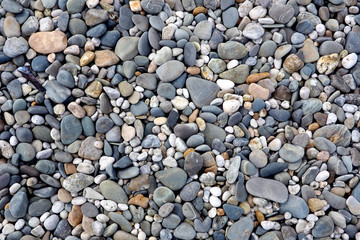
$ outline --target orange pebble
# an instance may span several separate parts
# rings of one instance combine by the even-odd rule
[[[246,81],[248,84],[255,83],[262,79],[267,78],[271,77],[270,76],[269,72],[265,72],[261,73],[256,73],[252,74],[247,77]]]
[[[184,153],[184,157],[186,157],[190,152],[194,152],[196,150],[192,148],[188,148]]]

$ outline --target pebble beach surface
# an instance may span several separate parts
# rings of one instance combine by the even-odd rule
[[[360,120],[360,2],[355,0],[91,0],[0,0],[0,240],[33,240],[37,239],[72,240],[170,240],[174,239],[253,240],[267,240],[360,239]]]

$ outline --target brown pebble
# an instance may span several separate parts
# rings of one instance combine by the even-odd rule
[[[193,148],[188,148],[184,153],[184,158],[190,153],[195,151],[195,149]]]
[[[261,222],[265,220],[265,218],[262,212],[258,211],[256,211],[256,214],[255,212],[257,220],[261,223]]]
[[[330,157],[330,156],[329,152],[326,151],[322,151],[318,153],[316,157],[316,159],[322,161],[322,162],[326,162]]]
[[[66,163],[64,164],[65,172],[67,175],[70,175],[77,172],[76,167],[74,164],[70,163]]]
[[[42,240],[50,240],[50,235],[51,233],[52,232],[48,231],[43,235]]]
[[[330,185],[331,184],[335,181],[335,177],[336,175],[334,171],[330,171],[329,170],[330,176],[327,181]]]
[[[228,153],[226,152],[224,152],[220,154],[225,160],[229,160],[230,158]]]
[[[345,189],[343,188],[338,187],[335,187],[331,188],[330,192],[331,192],[339,196],[343,197],[345,194]]]
[[[94,235],[93,232],[92,227],[92,223],[95,221],[91,218],[87,217],[84,215],[83,214],[82,221],[82,225],[81,225],[85,232],[89,234],[90,235]]]
[[[206,173],[209,172],[214,172],[212,173],[217,174],[217,166],[213,166],[211,167],[205,168],[204,172]]]
[[[221,208],[218,208],[217,211],[217,215],[220,216],[224,216],[225,215],[225,211]]]
[[[186,72],[192,75],[196,75],[200,74],[200,68],[196,67],[188,67],[186,70]]]
[[[247,84],[255,83],[265,78],[269,78],[270,76],[269,72],[265,72],[261,73],[255,73],[248,76],[246,80]]]
[[[144,174],[132,179],[129,184],[128,187],[131,191],[139,191],[147,189],[150,187],[149,176],[150,175]]]
[[[71,210],[68,216],[68,221],[70,225],[74,227],[78,225],[82,222],[83,216],[81,209],[82,208],[78,205],[73,205]]]
[[[199,6],[200,7],[196,7],[193,11],[193,15],[195,16],[201,13],[207,14],[205,13],[207,13],[207,9],[205,7]]]
[[[189,123],[191,123],[195,122],[196,119],[198,115],[199,111],[199,109],[195,109],[191,114],[191,116],[190,114],[188,121],[189,119]]]
[[[58,191],[58,198],[61,202],[66,203],[67,203],[71,202],[72,198],[71,194],[66,190],[64,188],[60,188]]]
[[[128,204],[130,204],[142,207],[142,208],[146,208],[148,207],[149,199],[145,197],[141,194],[137,194],[137,195],[129,200]]]
[[[310,131],[314,131],[318,129],[320,126],[318,123],[313,123],[309,125],[308,128]]]
[[[214,153],[210,151],[208,152],[207,152],[203,154],[202,155],[204,161],[203,166],[206,167],[211,167],[215,165],[216,165],[214,154]]]
[[[325,205],[323,201],[319,199],[315,198],[310,198],[308,201],[308,205],[310,210],[312,211],[310,212],[316,212],[322,209]]]

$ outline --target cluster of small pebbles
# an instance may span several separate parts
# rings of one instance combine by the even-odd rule
[[[0,240],[61,240],[170,240],[174,239],[265,240],[360,239],[360,57],[360,2],[356,0],[1,0],[0,6]]]

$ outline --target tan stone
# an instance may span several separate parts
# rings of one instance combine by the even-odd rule
[[[135,1],[130,1],[129,3],[131,11],[136,12],[138,12],[142,10],[141,6],[141,2],[138,0],[133,0]]]
[[[251,95],[252,95],[254,99],[256,98],[260,98],[264,100],[267,100],[269,97],[269,90],[257,84],[253,83],[252,82],[249,86],[248,90]]]
[[[307,39],[304,44],[304,46],[299,50],[302,51],[304,57],[304,61],[305,63],[309,63],[314,62],[319,59],[319,55],[318,48],[316,47],[311,39]]]
[[[85,90],[85,93],[90,96],[94,98],[98,98],[100,95],[102,91],[102,84],[98,81],[94,80],[96,81],[91,82]]]
[[[149,199],[145,197],[141,194],[137,194],[136,196],[130,199],[128,203],[134,205],[139,206],[143,208],[147,208],[148,207]]]
[[[325,151],[323,151],[319,152],[316,156],[316,159],[322,161],[322,162],[326,162],[330,157],[330,156],[329,152]]]
[[[125,122],[122,126],[122,128],[121,135],[125,142],[126,141],[130,141],[134,136],[135,138],[135,128],[131,126],[128,126]]]
[[[67,39],[66,34],[60,31],[53,31],[51,32],[39,32],[33,33],[30,37],[28,42],[29,42],[30,47],[34,49],[35,51],[39,53],[46,54],[58,52],[63,51],[67,46]]]
[[[338,187],[334,187],[329,191],[339,196],[343,197],[345,194],[346,193],[344,188]]]
[[[70,225],[74,227],[80,224],[82,221],[83,213],[82,215],[81,207],[78,205],[73,205],[71,210],[68,216],[68,221]]]
[[[82,56],[80,59],[80,66],[85,66],[91,62],[95,57],[95,53],[90,51],[86,51]]]
[[[191,116],[190,114],[188,121],[189,119],[189,123],[191,123],[195,122],[196,119],[198,115],[199,111],[199,109],[195,109],[191,114]]]
[[[217,174],[217,166],[213,166],[211,167],[205,168],[204,172],[206,173],[210,172],[214,172],[212,173]]]
[[[71,194],[66,190],[64,188],[60,188],[62,189],[59,189],[57,195],[58,193],[58,198],[61,202],[66,203],[67,203],[71,202],[72,198]]]
[[[8,38],[13,37],[19,37],[21,34],[20,28],[20,24],[17,21],[13,16],[10,15],[5,18],[3,28],[5,34]]]
[[[200,131],[204,131],[206,128],[206,123],[202,118],[198,117],[197,119],[196,117],[196,122],[198,126]]]
[[[283,64],[284,69],[290,74],[300,70],[304,65],[304,62],[295,54],[290,54],[285,60]]]
[[[150,175],[144,174],[132,179],[128,187],[131,191],[139,191],[147,189],[150,187],[149,176]]]
[[[138,103],[141,97],[141,94],[139,92],[135,91],[134,91],[130,97],[129,96],[128,100],[131,104],[135,104]]]
[[[94,235],[93,232],[92,228],[92,224],[94,221],[93,219],[88,217],[84,215],[82,217],[82,225],[81,225],[85,232],[89,234],[90,235]]]
[[[78,118],[82,118],[84,117],[86,113],[84,109],[81,106],[75,102],[71,102],[68,106],[69,111],[76,117]]]
[[[265,218],[262,212],[258,211],[256,211],[256,217],[257,219],[260,223],[265,220]]]
[[[205,167],[209,167],[216,166],[215,158],[214,153],[210,151],[211,152],[207,152],[203,154],[202,155],[204,161],[203,166]]]
[[[321,210],[325,205],[325,204],[322,200],[315,198],[310,198],[308,201],[308,205],[310,210],[312,211],[310,212],[315,212]]]
[[[205,7],[199,6],[200,7],[196,7],[193,11],[193,15],[195,16],[201,13],[207,14],[205,13],[207,13],[207,9]]]
[[[93,106],[86,105],[84,106],[83,107],[85,111],[87,116],[91,116],[96,112],[96,108],[97,107]]]
[[[269,76],[271,75],[267,72],[262,72],[264,73],[258,73],[252,74],[247,77],[246,81],[248,84],[255,83],[262,79],[267,78],[271,77]]]
[[[65,173],[69,175],[70,175],[77,172],[76,167],[73,163],[65,163],[64,165]]]
[[[167,119],[166,117],[158,117],[154,119],[154,124],[157,125],[162,125],[166,123]]]
[[[340,60],[340,58],[338,54],[334,53],[334,54],[322,56],[317,62],[317,69],[320,74],[325,74],[327,75],[333,72],[339,64]]]
[[[103,50],[99,51],[95,51],[95,64],[99,67],[105,67],[109,66],[114,65],[119,62],[120,59],[119,59],[113,51],[109,50]]]
[[[200,74],[200,68],[196,67],[188,67],[186,70],[186,72],[192,75],[196,75]]]
[[[212,81],[211,80],[215,79],[214,78],[214,73],[212,72],[210,68],[205,65],[201,67],[201,74],[202,78]]]

